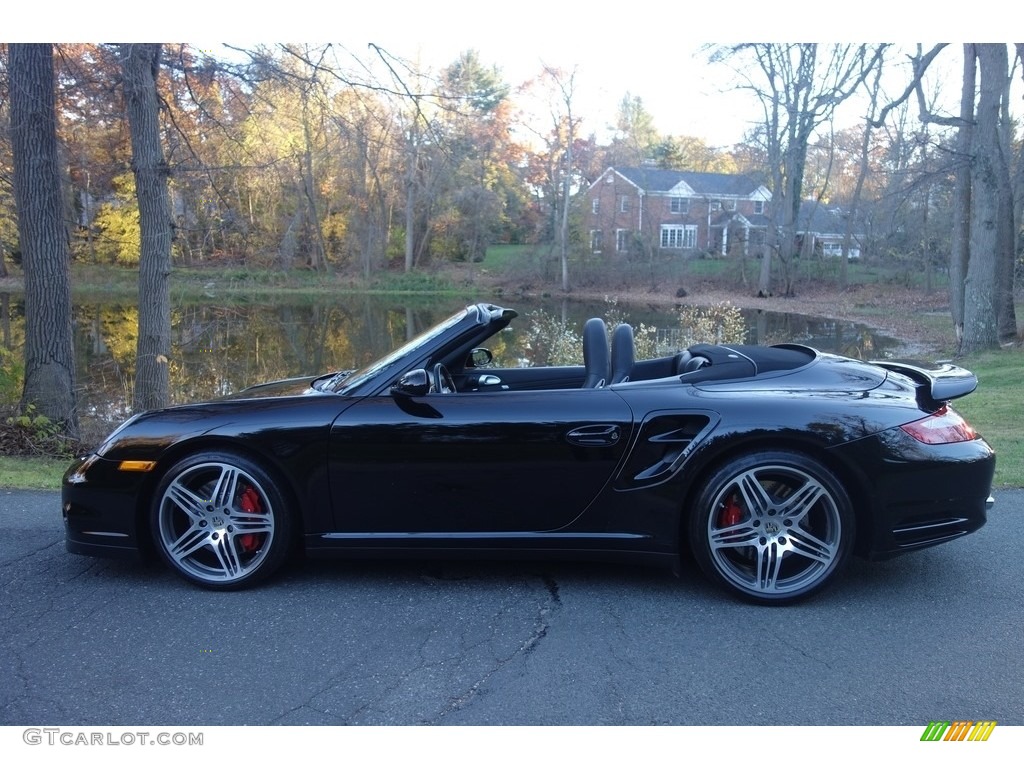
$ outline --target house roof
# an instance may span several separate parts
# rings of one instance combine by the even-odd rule
[[[735,212],[722,211],[709,224],[713,227],[724,227],[728,226],[734,222],[756,228],[767,228],[770,224],[769,218],[763,214],[742,214]]]
[[[668,193],[683,184],[695,194],[747,197],[763,186],[748,175],[730,174],[669,170],[652,167],[613,167],[607,171],[614,171],[645,191],[651,193]]]
[[[846,214],[840,209],[827,207],[822,203],[812,200],[801,201],[796,228],[800,232],[810,232],[820,235],[842,235],[846,228]],[[854,234],[860,234],[861,227],[855,224],[854,229]]]

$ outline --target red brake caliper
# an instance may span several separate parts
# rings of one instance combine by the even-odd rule
[[[722,504],[718,513],[718,518],[717,522],[719,528],[727,528],[739,524],[743,518],[743,510],[739,503],[735,494],[733,494]]]
[[[239,504],[243,512],[248,513],[259,513],[262,511],[259,496],[253,488],[248,487],[241,496]],[[259,548],[262,538],[261,534],[246,533],[239,535],[238,540],[241,547],[244,552],[252,552]]]

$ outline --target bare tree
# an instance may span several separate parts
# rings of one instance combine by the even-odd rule
[[[156,86],[160,63],[161,44],[121,44],[119,49],[123,75],[125,100],[131,136],[132,152],[131,166],[135,177],[141,240],[139,283],[139,320],[136,368],[133,396],[133,409],[140,410],[165,407],[169,400],[169,364],[171,332],[170,309],[170,292],[172,225],[167,182],[170,170],[162,151],[159,120],[160,103]]]
[[[795,253],[796,223],[803,190],[803,178],[809,143],[816,129],[823,123],[831,119],[838,105],[847,100],[861,85],[881,58],[887,46],[795,44],[742,44],[714,51],[713,59],[735,58],[742,62],[746,88],[752,90],[761,103],[764,113],[761,134],[770,168],[773,198],[770,204],[771,226],[767,235],[758,286],[759,295],[772,294],[772,257],[777,254],[784,263]],[[787,274],[785,293],[792,292]]]
[[[576,123],[573,116],[573,103],[575,72],[565,77],[548,69],[549,73],[554,80],[561,94],[565,110],[566,139],[561,218],[559,233],[562,291],[568,291],[570,287],[569,281],[568,264],[569,213],[571,198],[570,192],[574,165],[573,151],[575,139]]]
[[[570,291],[570,283],[568,265],[569,243],[569,219],[572,183],[576,171],[574,153],[574,148],[581,119],[574,112],[576,70],[568,73],[546,65],[543,70],[543,81],[551,88],[547,106],[550,111],[552,133],[543,139],[547,145],[549,171],[551,176],[552,214],[556,229],[560,261],[562,291]]]
[[[865,181],[869,173],[871,140],[874,127],[871,120],[877,108],[882,70],[882,59],[878,58],[874,71],[874,77],[868,82],[869,106],[869,117],[865,122],[861,140],[858,172],[855,187],[846,214],[842,245],[842,257],[840,269],[840,284],[844,288],[848,285],[848,257],[850,252],[854,227],[859,216],[861,200]]]
[[[960,109],[960,122],[955,143],[956,161],[954,165],[954,191],[953,208],[954,214],[949,267],[951,312],[954,327],[959,347],[962,343],[964,330],[964,288],[970,253],[971,176],[969,160],[973,141],[973,121],[976,80],[975,45],[968,43],[963,45],[963,67]]]
[[[25,378],[21,406],[23,412],[31,406],[60,426],[68,436],[77,437],[78,429],[75,395],[75,368],[70,288],[68,235],[64,225],[61,176],[56,131],[55,100],[52,43],[39,44],[10,44],[9,49],[11,124],[15,198],[24,271],[26,328],[25,353]]]
[[[1016,322],[1013,301],[1015,224],[1014,190],[1010,175],[1009,111],[1009,59],[1006,44],[964,44],[963,82],[960,115],[953,118],[933,114],[925,104],[922,80],[929,66],[943,46],[938,44],[925,55],[919,48],[913,59],[913,77],[903,94],[882,110],[880,120],[912,94],[917,94],[922,122],[955,126],[958,130],[953,244],[950,267],[952,318],[960,340],[960,352],[966,354],[998,345],[999,341],[1016,335]]]

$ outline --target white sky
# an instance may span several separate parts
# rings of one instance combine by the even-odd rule
[[[727,3],[688,3],[677,0],[509,0],[502,2],[459,0],[304,0],[268,4],[230,0],[180,0],[152,5],[154,17],[127,25],[148,7],[137,0],[108,0],[99,6],[75,0],[50,0],[44,25],[32,5],[24,2],[6,10],[3,36],[9,41],[52,39],[62,42],[107,42],[131,39],[189,43],[214,50],[218,41],[241,45],[280,42],[338,42],[356,55],[369,56],[367,45],[373,42],[394,54],[439,69],[455,60],[462,50],[476,49],[484,65],[497,65],[507,83],[514,87],[538,74],[544,64],[576,72],[577,110],[584,118],[586,132],[600,132],[614,121],[618,105],[626,91],[641,98],[661,134],[699,136],[713,146],[726,146],[740,141],[749,122],[758,118],[757,101],[748,93],[735,89],[731,71],[723,65],[710,65],[700,49],[704,42],[770,41],[823,39],[823,31],[858,43],[897,38],[909,45],[908,32],[929,39],[962,38],[990,41],[993,30],[983,28],[978,20],[956,20],[953,3],[934,2],[926,15],[951,20],[947,29],[935,28],[934,21],[921,22],[921,10],[894,8],[892,0],[860,0],[856,4],[812,2],[808,0],[732,0]],[[942,53],[954,73],[959,71],[959,45]],[[848,109],[837,129],[856,123],[857,109]],[[955,104],[959,87],[954,76],[945,88]]]

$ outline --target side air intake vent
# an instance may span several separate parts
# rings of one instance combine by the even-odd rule
[[[717,419],[710,414],[697,412],[692,414],[653,416],[643,424],[635,444],[615,483],[615,489],[624,490],[654,485],[666,480],[676,472],[694,447]]]

